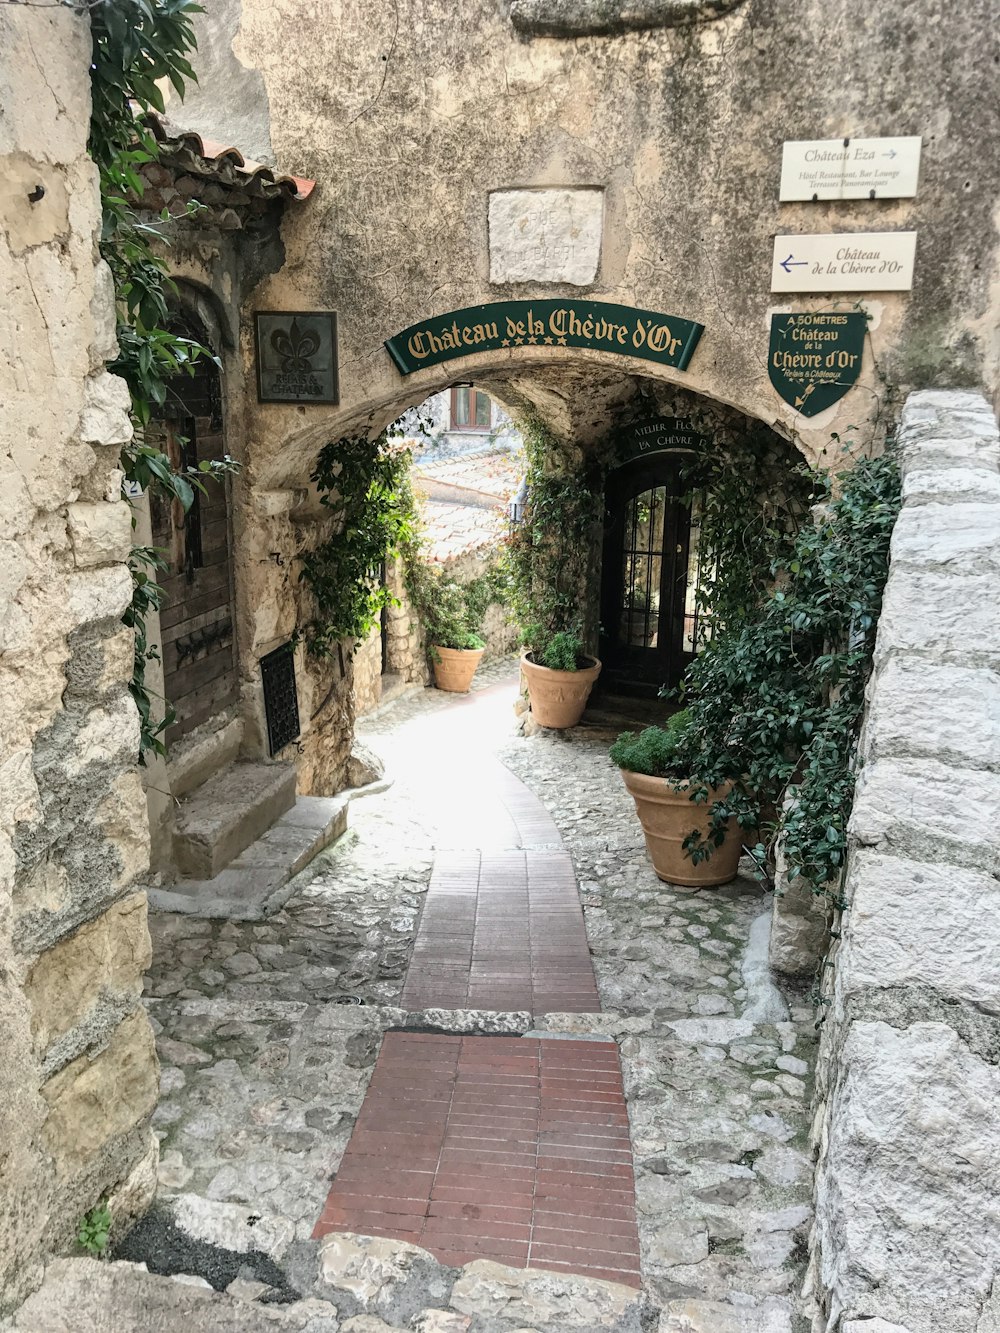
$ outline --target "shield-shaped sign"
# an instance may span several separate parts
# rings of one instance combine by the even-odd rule
[[[772,315],[768,368],[770,381],[783,400],[804,416],[813,417],[835,403],[858,381],[861,369],[867,317],[862,311],[822,311]]]

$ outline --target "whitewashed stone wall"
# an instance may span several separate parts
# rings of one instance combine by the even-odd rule
[[[88,157],[90,32],[87,18],[68,7],[0,6],[0,478],[0,1318],[37,1284],[44,1255],[73,1241],[81,1214],[109,1195],[116,1219],[143,1207],[154,1189],[156,1144],[148,1125],[158,1086],[151,1030],[138,998],[149,951],[145,897],[133,887],[148,861],[146,805],[137,770],[138,716],[128,691],[134,641],[120,620],[132,592],[126,561],[131,542],[130,511],[120,496],[119,448],[130,436],[127,388],[104,368],[116,351],[111,275],[97,256],[100,205],[96,169]]]
[[[1000,438],[989,404],[976,393],[928,391],[909,396],[900,430],[904,505],[896,527],[862,745],[863,763],[853,815],[846,892],[851,906],[842,914],[821,1047],[817,1206],[813,1283],[819,1306],[814,1329],[840,1333],[993,1333],[1000,1328],[1000,673]]]

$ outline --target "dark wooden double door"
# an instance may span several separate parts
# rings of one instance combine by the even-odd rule
[[[602,687],[605,691],[652,697],[664,686],[676,686],[694,655],[694,624],[691,509],[684,500],[685,486],[681,476],[682,455],[666,454],[637,459],[609,474],[606,493],[601,602]]]

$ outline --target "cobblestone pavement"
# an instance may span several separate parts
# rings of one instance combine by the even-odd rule
[[[354,1125],[385,1029],[400,1027],[540,1036],[590,1034],[614,1038],[619,1044],[631,1129],[646,1306],[639,1324],[635,1304],[598,1318],[586,1301],[569,1301],[583,1322],[559,1319],[553,1326],[659,1329],[670,1333],[797,1333],[806,1328],[798,1304],[810,1212],[811,1164],[806,1154],[814,1035],[812,1010],[803,997],[776,989],[765,966],[769,899],[751,879],[691,895],[658,882],[647,860],[631,801],[606,756],[614,731],[595,725],[525,739],[514,734],[515,675],[509,662],[488,669],[466,699],[421,689],[358,726],[362,738],[385,756],[393,787],[352,804],[350,833],[315,861],[286,905],[264,923],[220,923],[162,914],[153,916],[154,964],[147,987],[163,1065],[163,1095],[155,1123],[162,1139],[161,1182],[176,1207],[261,1216],[294,1256],[307,1246]],[[436,851],[489,844],[492,815],[476,797],[476,779],[494,754],[543,801],[575,864],[604,1013],[552,1014],[405,1011],[399,1000],[415,927]],[[469,1329],[549,1328],[546,1316],[488,1315],[465,1310]],[[341,1313],[389,1311],[376,1294]]]

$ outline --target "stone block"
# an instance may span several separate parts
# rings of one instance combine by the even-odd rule
[[[347,778],[349,787],[365,786],[382,778],[385,771],[385,765],[378,755],[369,747],[355,739],[348,762]]]
[[[829,896],[814,892],[811,883],[799,877],[789,880],[783,847],[779,844],[776,862],[775,885],[768,945],[768,965],[785,976],[808,976],[814,974],[828,947],[832,912]]]
[[[426,1287],[429,1280],[440,1271],[440,1266],[428,1251],[404,1241],[344,1233],[333,1233],[320,1242],[319,1261],[319,1289],[326,1288],[349,1295],[363,1312],[391,1317],[408,1292],[417,1293],[422,1286],[425,1292],[423,1300],[417,1297],[415,1310],[427,1304]]]
[[[131,507],[121,499],[111,502],[99,501],[94,503],[78,502],[67,506],[68,526],[73,548],[74,562],[78,569],[95,567],[127,560],[132,543]]]
[[[1000,618],[996,613],[996,577],[992,574],[960,571],[952,573],[924,572],[917,578],[895,570],[887,585],[879,622],[874,662],[879,667],[892,652],[908,651],[926,654],[943,661],[958,660],[961,664],[982,663],[1000,667]]]
[[[243,723],[241,718],[231,718],[221,726],[196,731],[171,747],[166,766],[170,792],[174,798],[179,799],[194,790],[237,759],[243,737]]]
[[[600,261],[604,203],[603,188],[560,188],[556,189],[525,189],[494,191],[489,200],[490,281],[494,283],[545,282],[584,286],[595,281]]]
[[[118,1027],[103,1050],[78,1057],[44,1084],[41,1091],[49,1109],[42,1135],[44,1146],[55,1160],[58,1175],[64,1179],[87,1165],[111,1140],[128,1133],[152,1114],[157,1099],[158,1067],[152,1033],[145,1011],[139,1008]]]
[[[131,411],[131,398],[125,381],[119,377],[102,370],[88,378],[85,383],[85,401],[78,428],[79,438],[90,445],[124,445],[132,438]]]
[[[151,947],[146,917],[145,894],[134,894],[112,906],[98,918],[85,924],[40,956],[29,974],[24,988],[32,1009],[31,1025],[35,1048],[41,1056],[52,1042],[84,1021],[95,1005],[110,994],[137,1000],[142,991],[142,977],[151,960]]]
[[[905,506],[898,517],[891,540],[891,561],[896,571],[908,568],[946,572],[997,574],[1000,570],[1000,508],[994,502],[967,501],[950,504],[930,503],[918,506]]]
[[[908,470],[902,481],[902,496],[905,503],[912,504],[939,503],[943,501],[982,502],[1000,502],[1000,473],[985,467],[955,466],[950,468],[930,467],[920,470]]]
[[[1000,1201],[995,1186],[1000,1137],[995,1108],[1000,1102],[1000,1068],[974,1054],[950,1027],[938,1022],[920,1022],[902,1030],[883,1022],[857,1021],[848,1029],[840,1055],[835,1111],[828,1123],[828,1147],[817,1180],[817,1223],[822,1283],[837,1310],[898,1323],[916,1333],[978,1333],[980,1313],[1000,1264]]]
[[[131,601],[133,587],[130,573],[125,565],[120,564],[70,575],[66,581],[66,592],[64,600],[69,619],[69,629],[107,619],[118,621]]]
[[[934,760],[900,759],[879,759],[865,766],[859,777],[849,831],[855,842],[897,855],[934,862],[950,861],[955,865],[992,872],[1000,871],[1000,775],[976,769],[953,767]]]
[[[871,709],[863,732],[861,752],[866,760],[896,757],[926,757],[965,767],[1000,770],[1000,674],[988,667],[965,667],[916,657],[894,656],[887,660],[876,678],[877,705]]]
[[[1000,1015],[1000,885],[990,872],[910,860],[867,849],[857,849],[851,858],[846,890],[852,906],[844,919],[844,936],[837,973],[837,995],[843,999],[873,987],[918,987],[939,996],[972,1003],[985,1012]]]
[[[212,880],[295,804],[296,772],[294,765],[237,763],[206,781],[177,811],[173,853],[183,875],[202,880]]]
[[[458,1311],[487,1320],[519,1321],[523,1324],[548,1328],[592,1330],[624,1326],[629,1312],[637,1316],[642,1299],[638,1291],[626,1285],[562,1273],[509,1267],[489,1260],[481,1260],[465,1265],[453,1289],[450,1304]]]

